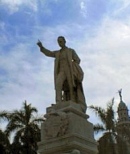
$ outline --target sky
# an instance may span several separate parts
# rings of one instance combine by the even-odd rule
[[[39,38],[45,47],[52,51],[60,49],[57,43],[57,36],[64,36],[67,42],[67,46],[74,49],[82,61],[80,64],[84,72],[83,86],[87,105],[101,106],[101,107],[105,108],[107,103],[114,97],[115,101],[114,107],[116,112],[120,100],[118,90],[122,88],[122,94],[123,100],[130,110],[130,40],[130,0],[111,0],[107,1],[101,0],[24,0],[0,0],[0,110],[6,110],[10,111],[21,108],[24,101],[26,100],[38,109],[39,114],[46,114],[46,108],[55,103],[55,95],[53,74],[54,68],[54,59],[47,57],[40,52],[38,47],[36,44]],[[86,113],[90,116],[89,121],[96,124],[95,115],[88,109]]]

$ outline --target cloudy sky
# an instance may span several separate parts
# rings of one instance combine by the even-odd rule
[[[130,40],[130,0],[111,0],[107,1],[101,0],[0,0],[0,104],[0,110],[7,110],[20,109],[25,100],[37,108],[40,114],[45,114],[46,107],[50,106],[53,103],[55,103],[55,95],[53,77],[54,59],[46,57],[40,52],[38,47],[36,44],[38,39],[40,39],[45,47],[53,51],[54,50],[59,49],[57,42],[57,37],[60,35],[64,35],[67,41],[67,46],[75,49],[81,60],[81,66],[84,71],[84,79],[83,84],[87,105],[96,105],[105,107],[107,102],[111,100],[114,96],[115,100],[115,110],[119,102],[119,97],[117,91],[122,88],[123,99],[130,109]],[[90,116],[90,121],[94,123],[94,115],[88,110],[87,112]]]

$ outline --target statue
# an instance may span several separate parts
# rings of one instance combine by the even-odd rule
[[[37,44],[39,47],[41,52],[45,55],[49,57],[55,58],[55,59],[54,78],[56,94],[56,102],[57,104],[62,102],[63,101],[68,101],[70,100],[76,103],[79,103],[82,107],[84,113],[86,110],[86,106],[84,94],[82,84],[83,76],[83,72],[80,66],[79,67],[80,59],[74,50],[66,46],[66,41],[64,37],[63,36],[59,36],[57,40],[59,45],[62,48],[59,50],[55,51],[51,51],[47,49],[42,45],[41,41],[38,41]]]
[[[118,92],[120,97],[120,101],[122,101],[122,89],[118,90]]]

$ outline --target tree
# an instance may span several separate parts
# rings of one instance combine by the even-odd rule
[[[1,128],[0,130],[0,154],[7,154],[9,151],[10,143],[9,139],[5,133]],[[0,122],[4,120],[4,121],[7,120],[8,120],[8,113],[5,111],[1,111],[0,114]]]
[[[10,143],[8,138],[5,133],[5,132],[0,129],[0,154],[7,154],[9,151]]]
[[[18,154],[24,153],[25,154],[35,154],[37,150],[37,142],[40,141],[40,130],[39,125],[43,120],[44,119],[40,117],[36,117],[37,112],[38,112],[36,108],[31,106],[31,104],[28,105],[26,101],[23,104],[23,108],[19,110],[14,110],[11,114],[10,112],[9,118],[9,122],[7,125],[6,129],[6,133],[8,136],[13,132],[15,132],[12,145],[12,153],[15,154],[15,153]]]

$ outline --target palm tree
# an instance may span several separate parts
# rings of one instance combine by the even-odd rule
[[[23,108],[19,110],[14,110],[11,114],[10,112],[9,119],[10,119],[8,124],[6,128],[6,134],[9,135],[13,132],[15,132],[13,140],[12,147],[13,154],[17,153],[18,154],[24,153],[25,154],[31,154],[36,153],[37,149],[37,142],[40,141],[40,129],[39,125],[43,120],[44,119],[40,117],[36,117],[35,114],[38,112],[36,108],[31,106],[31,104],[28,105],[26,101],[23,104]]]
[[[99,154],[117,154],[117,148],[115,148],[116,142],[116,135],[117,137],[116,128],[116,121],[114,117],[114,112],[113,108],[114,100],[113,98],[112,101],[107,104],[107,107],[108,108],[104,109],[101,107],[91,105],[89,108],[94,111],[99,118],[101,122],[101,124],[97,123],[99,124],[94,125],[94,129],[95,133],[99,133],[99,132],[103,133],[102,137],[98,139],[99,147],[98,145]]]
[[[9,119],[9,115],[7,111],[0,111],[0,120],[8,120]]]
[[[5,132],[0,129],[0,154],[8,154],[9,152],[10,143],[8,138],[5,133]]]
[[[6,153],[7,154],[9,151],[10,143],[9,139],[5,133],[1,128],[0,130],[0,154],[5,154]],[[7,120],[8,120],[8,112],[4,111],[0,111],[0,122],[4,120],[4,121]]]

